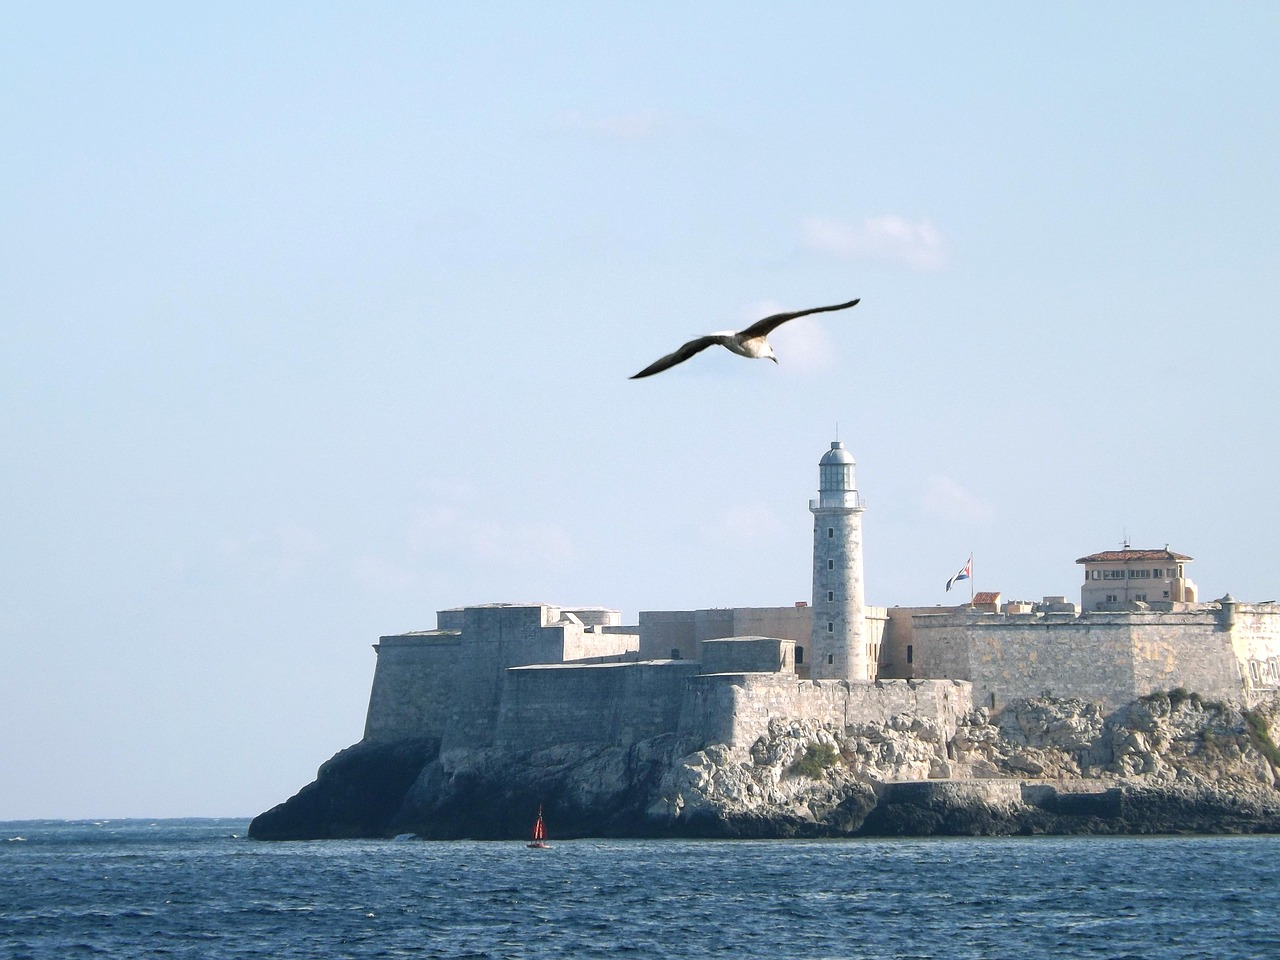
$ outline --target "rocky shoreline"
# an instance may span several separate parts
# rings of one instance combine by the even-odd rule
[[[698,744],[671,734],[607,749],[566,746],[517,755],[486,749],[441,751],[438,740],[360,742],[334,756],[296,796],[253,819],[248,835],[261,840],[372,838],[411,834],[427,839],[512,839],[526,835],[538,806],[542,804],[553,837],[675,837],[732,838],[1060,834],[1235,833],[1280,832],[1280,756],[1271,737],[1280,713],[1276,698],[1246,710],[1237,704],[1205,701],[1193,693],[1174,691],[1141,698],[1106,716],[1098,705],[1078,699],[1037,698],[1010,702],[995,714],[971,710],[950,735],[929,719],[905,714],[841,730],[812,721],[771,720],[768,732],[747,749]]]

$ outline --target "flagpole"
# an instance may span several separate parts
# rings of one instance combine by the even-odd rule
[[[973,607],[974,597],[974,578],[972,562],[974,557],[971,554],[969,566],[969,572],[970,574],[969,578],[971,591],[971,597],[970,606]]]

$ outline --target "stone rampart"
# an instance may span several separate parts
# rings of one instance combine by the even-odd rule
[[[1258,604],[1229,604],[1223,600],[1224,618],[1230,623],[1233,648],[1241,669],[1248,699],[1252,701],[1273,695],[1280,690],[1280,605],[1274,602]]]
[[[717,674],[691,677],[683,708],[681,733],[706,743],[722,743],[745,749],[768,732],[770,720],[785,719],[813,720],[842,729],[902,714],[910,714],[935,720],[948,738],[954,733],[959,717],[970,709],[970,684],[951,680],[929,681],[900,680],[855,682],[827,680],[811,681],[779,674]]]
[[[363,739],[371,741],[441,737],[457,721],[450,707],[464,681],[461,664],[463,649],[460,633],[452,631],[430,631],[422,633],[383,637],[375,648],[377,656]]]
[[[514,753],[567,745],[628,746],[638,741],[678,730],[686,681],[700,669],[697,661],[666,661],[619,664],[577,665],[539,665],[520,667],[507,671],[506,684],[493,745]]]
[[[968,611],[916,615],[913,619],[916,677],[952,677],[971,681],[975,706],[998,707],[1009,699],[1040,696],[1079,697],[1113,708],[1148,693],[1181,687],[1211,699],[1242,699],[1243,693],[1242,667],[1233,648],[1232,629],[1216,606],[1181,612],[1133,611],[1069,613],[996,614]]]
[[[778,672],[795,673],[795,641],[764,636],[737,636],[730,638],[704,640],[701,645],[702,673],[742,673],[755,672],[774,673]]]

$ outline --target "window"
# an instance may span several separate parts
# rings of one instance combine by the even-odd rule
[[[834,655],[829,653],[828,658],[828,665],[832,665],[834,662]]]
[[[1164,571],[1160,568],[1154,568],[1151,574],[1153,578],[1159,579],[1163,577]]]
[[[834,559],[828,559],[827,566],[829,570],[834,570]]]
[[[820,466],[820,485],[822,489],[853,490],[850,466],[842,464],[827,464]]]
[[[1110,569],[1102,571],[1102,580],[1116,580],[1125,579],[1126,574],[1125,570],[1121,569],[1119,570]]]
[[[804,647],[797,645],[795,648],[795,661],[796,665],[801,665],[804,661]]]
[[[1128,572],[1130,579],[1146,579],[1150,578],[1150,570],[1143,568],[1145,569],[1130,569]]]
[[[827,621],[827,632],[832,633],[834,630],[834,623],[831,621]]]
[[[1106,597],[1106,602],[1116,602],[1118,596],[1114,594],[1107,594]]]
[[[834,591],[828,591],[827,598],[829,602],[834,602]]]
[[[908,664],[913,664],[913,644],[908,644],[906,648],[906,660]]]
[[[828,537],[830,539],[834,537],[834,528],[829,527],[827,531]]]
[[[671,653],[670,659],[674,660],[678,660],[682,659],[681,651],[677,648],[672,648]]]
[[[1095,581],[1101,579],[1101,570],[1095,569],[1090,572],[1090,578]]]

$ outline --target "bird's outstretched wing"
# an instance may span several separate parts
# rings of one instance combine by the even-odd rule
[[[860,298],[845,303],[828,306],[824,306],[792,312],[776,314],[758,321],[740,332],[738,337],[745,339],[767,336],[770,332],[783,323],[796,318],[814,313],[836,311],[846,309],[854,306],[860,302]]]
[[[710,346],[721,342],[721,337],[717,335],[706,335],[685,343],[675,351],[659,359],[628,379],[636,379],[646,377],[663,371],[688,359],[694,355]]]

